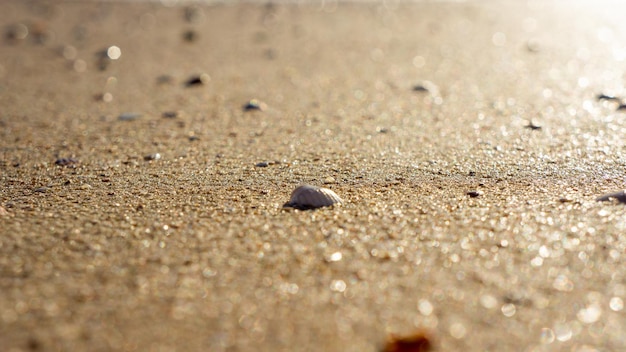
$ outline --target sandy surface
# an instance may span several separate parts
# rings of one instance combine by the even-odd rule
[[[546,2],[374,5],[222,5],[186,8],[146,4],[1,1],[0,6],[0,200],[0,351],[379,351],[388,335],[427,331],[439,351],[626,351],[626,208],[621,204],[595,202],[597,196],[624,189],[626,116],[615,101],[597,99],[598,93],[625,97],[626,23],[617,3]],[[282,205],[300,182],[329,187],[346,200],[344,206],[310,211],[283,210]],[[241,107],[252,98],[266,103],[265,111],[246,111]],[[426,79],[439,88],[428,92],[414,91],[413,87]],[[186,87],[185,81],[205,73],[202,85]],[[115,45],[122,54],[115,61],[103,53]],[[64,157],[69,165],[54,164]]]

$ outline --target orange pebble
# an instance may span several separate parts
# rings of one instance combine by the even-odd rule
[[[385,347],[381,352],[426,352],[432,350],[432,343],[429,337],[422,332],[407,336],[397,336],[392,334],[389,339]]]

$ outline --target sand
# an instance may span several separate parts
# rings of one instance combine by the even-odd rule
[[[626,116],[615,99],[597,99],[599,93],[623,98],[626,27],[616,2],[490,2],[448,3],[236,4],[164,6],[158,3],[28,2],[13,0],[0,2],[0,108],[0,351],[381,351],[389,334],[426,333],[438,351],[617,351],[626,349],[626,231],[626,207],[615,202],[595,202],[596,197],[624,189]],[[342,206],[308,211],[282,209],[292,190],[303,183],[331,188],[346,201]],[[251,98],[262,102],[262,110],[244,110]],[[186,81],[202,75],[201,84],[187,86]]]

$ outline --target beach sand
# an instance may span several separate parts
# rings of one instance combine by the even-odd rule
[[[624,189],[626,116],[617,98],[625,97],[626,22],[616,2],[531,2],[279,4],[162,5],[155,3],[11,1],[0,2],[0,203],[0,351],[381,351],[389,334],[425,333],[437,351],[617,351],[626,349],[626,207],[614,202],[595,202],[597,197]],[[345,200],[342,206],[305,211],[282,208],[294,188],[303,183],[331,188]],[[242,108],[253,98],[261,102],[260,110]],[[601,93],[617,99],[597,99]]]

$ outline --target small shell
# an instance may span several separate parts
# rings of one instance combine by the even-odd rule
[[[626,191],[622,191],[614,193],[605,195],[600,197],[595,200],[597,201],[609,201],[614,199],[621,203],[626,203]]]
[[[336,193],[329,189],[308,185],[301,185],[292,192],[289,202],[285,203],[283,207],[290,207],[302,210],[313,209],[343,203],[343,201]]]

